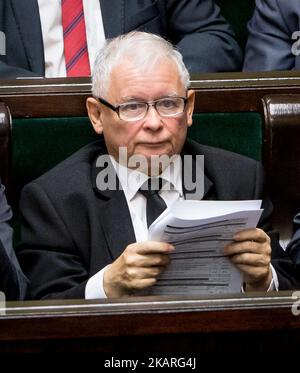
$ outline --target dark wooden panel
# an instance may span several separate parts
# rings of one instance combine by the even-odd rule
[[[300,72],[266,72],[253,74],[247,73],[232,73],[200,74],[192,76],[192,82],[191,87],[197,91],[196,102],[196,112],[228,112],[251,111],[260,111],[260,101],[264,95],[280,93],[300,93]],[[0,90],[0,97],[10,108],[13,117],[77,116],[86,115],[85,100],[91,93],[91,84],[89,78],[82,78],[72,79],[59,78],[55,79],[16,80],[8,81],[3,81]]]
[[[264,96],[262,102],[264,113],[265,146],[264,159],[264,163],[266,170],[270,193],[271,197],[276,208],[275,220],[274,222],[276,226],[280,226],[284,238],[289,238],[292,232],[292,217],[300,211],[300,148],[299,144],[300,134],[300,94],[278,94]]]
[[[246,344],[251,351],[256,351],[258,346],[265,351],[276,342],[281,349],[294,348],[291,344],[295,339],[300,341],[300,318],[292,314],[292,306],[297,298],[287,293],[255,294],[251,297],[239,294],[237,296],[184,298],[180,300],[174,298],[132,298],[128,300],[98,301],[94,303],[90,301],[28,302],[7,304],[6,315],[0,316],[0,351],[39,351],[80,350],[110,352],[131,352],[142,351],[146,353],[172,351],[199,352],[204,349],[211,352],[228,348],[228,338],[232,340],[231,348],[241,352]],[[255,336],[260,336],[260,344],[249,346]],[[289,336],[288,342],[280,339],[283,335]]]
[[[10,188],[10,149],[9,151],[10,143],[10,136],[11,122],[10,113],[7,105],[0,101],[0,161],[0,167],[1,181],[6,187],[9,192]]]
[[[56,79],[25,79],[6,81],[2,81],[0,88],[0,97],[10,108],[13,117],[37,117],[70,116],[82,116],[86,115],[85,102],[86,98],[91,95],[91,84],[89,78],[58,78]]]

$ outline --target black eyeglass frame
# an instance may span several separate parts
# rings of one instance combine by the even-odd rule
[[[163,117],[170,117],[175,116],[184,112],[188,99],[188,97],[174,96],[167,96],[165,97],[159,98],[159,99],[147,102],[145,101],[132,101],[134,102],[138,102],[147,104],[147,109],[145,113],[144,117],[138,119],[143,119],[147,114],[150,106],[154,106],[155,109],[158,114]],[[183,111],[176,114],[168,115],[161,115],[158,111],[156,107],[157,102],[158,102],[165,98],[165,99],[170,98],[179,98],[184,100],[184,104]],[[126,121],[120,117],[119,111],[121,107],[129,103],[129,102],[124,103],[117,106],[115,106],[110,103],[104,99],[100,97],[96,97],[97,100],[104,105],[112,110],[118,114],[119,119]],[[135,119],[131,121],[135,121],[137,119]]]

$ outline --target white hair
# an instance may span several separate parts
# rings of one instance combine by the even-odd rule
[[[139,69],[144,71],[166,60],[173,61],[178,69],[178,73],[186,90],[190,84],[190,75],[184,63],[181,55],[170,42],[157,35],[149,33],[137,31],[133,31],[129,33],[107,40],[104,46],[99,52],[95,61],[92,74],[92,92],[95,97],[104,97],[107,93],[112,70],[119,64],[121,64],[123,59],[129,59]]]

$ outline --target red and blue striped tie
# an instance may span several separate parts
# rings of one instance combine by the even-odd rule
[[[67,77],[85,76],[91,76],[90,67],[88,55],[86,33],[84,15],[82,0],[62,0],[62,19],[64,42],[64,50],[66,65]]]

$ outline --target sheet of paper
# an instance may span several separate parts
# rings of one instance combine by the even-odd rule
[[[239,230],[256,227],[262,212],[260,208],[261,201],[181,201],[176,203],[155,221],[149,229],[149,239],[168,242],[172,243],[175,247],[175,251],[170,254],[170,263],[158,280],[156,285],[149,289],[146,294],[157,295],[190,295],[213,294],[241,292],[242,278],[240,271],[223,255],[222,250],[225,245],[232,241],[232,236]]]

